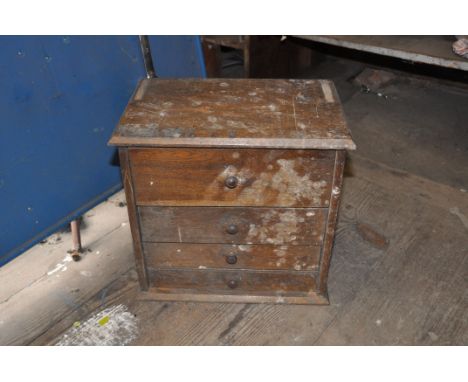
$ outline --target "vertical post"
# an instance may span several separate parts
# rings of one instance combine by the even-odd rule
[[[148,290],[149,283],[141,237],[137,208],[134,194],[132,177],[128,151],[127,147],[119,147],[119,153],[120,163],[122,175],[122,179],[126,196],[127,206],[129,217],[130,227],[133,240],[134,254],[140,287],[144,291]]]
[[[251,53],[250,55],[251,44],[251,40],[250,36],[243,36],[244,43],[243,48],[244,68],[244,77],[246,78],[250,78],[251,73],[250,66],[250,61]]]
[[[73,247],[72,250],[72,257],[74,261],[79,261],[81,258],[80,253],[82,252],[82,248],[80,230],[80,220],[78,219],[74,219],[76,220],[71,221],[70,225],[71,229]]]
[[[320,263],[319,274],[319,282],[318,287],[319,291],[323,296],[327,297],[327,285],[328,275],[335,231],[341,194],[342,184],[346,154],[346,150],[337,150],[335,156],[335,161],[332,185],[331,197],[328,211],[328,215]]]
[[[142,50],[144,64],[147,78],[155,78],[156,76],[152,58],[150,46],[148,36],[144,35],[140,35],[139,37],[141,50]]]

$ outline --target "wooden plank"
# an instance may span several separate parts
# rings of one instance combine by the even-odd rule
[[[335,235],[336,226],[339,207],[339,203],[341,198],[342,185],[344,168],[346,156],[346,152],[342,150],[336,151],[334,172],[330,206],[328,210],[328,214],[320,262],[319,289],[321,294],[327,295],[327,284],[330,261],[332,253],[333,242]]]
[[[354,144],[347,128],[337,94],[332,82],[324,80],[292,80],[212,79],[201,80],[187,79],[170,80],[158,79],[149,79],[141,82],[139,86],[145,90],[135,92],[139,96],[132,99],[120,121],[119,125],[109,143],[114,145],[177,146],[195,145],[206,146],[266,145],[270,147],[323,148],[354,148]]]
[[[79,324],[95,311],[99,311],[110,306],[122,304],[126,306],[131,305],[138,297],[141,292],[136,272],[132,267],[132,269],[98,290],[95,295],[80,305],[75,309],[71,309],[68,313],[60,318],[60,320],[27,344],[32,346],[55,345],[61,337],[63,333]],[[128,256],[133,260],[130,252]]]
[[[137,214],[137,210],[134,193],[132,176],[132,172],[129,161],[127,148],[119,148],[119,155],[122,174],[122,179],[124,186],[127,202],[127,206],[129,217],[131,233],[132,233],[134,253],[136,265],[136,269],[139,276],[140,288],[145,291],[148,287],[148,279],[143,251],[141,242],[140,223]]]
[[[284,296],[260,295],[253,293],[246,295],[209,294],[198,293],[161,293],[154,289],[150,289],[146,292],[142,292],[139,296],[140,301],[146,300],[155,301],[167,301],[190,302],[202,303],[206,302],[213,303],[218,303],[217,305],[223,305],[219,303],[238,304],[282,304],[305,305],[328,305],[329,302],[327,298],[314,291],[309,292],[306,296],[292,296],[288,295]]]
[[[160,293],[188,293],[240,295],[263,295],[280,297],[289,295],[303,297],[307,297],[309,291],[315,291],[316,285],[316,273],[308,272],[268,271],[222,270],[190,270],[186,269],[166,270],[158,270],[149,268],[148,271],[151,282],[151,286],[155,287],[155,292]]]
[[[169,268],[183,268],[206,269],[217,268],[281,270],[317,270],[320,253],[320,246],[297,246],[249,245],[202,244],[167,243],[143,243],[147,266],[160,269]]]
[[[210,207],[139,207],[142,240],[149,242],[197,243],[256,244],[293,245],[321,245],[322,241],[327,209],[279,208],[275,209],[265,208]],[[231,229],[231,233],[227,232]]]
[[[295,37],[313,41],[363,51],[410,61],[461,70],[468,71],[468,61],[462,57],[455,54],[452,49],[452,44],[456,41],[455,37],[447,36],[311,36],[299,35]]]
[[[176,206],[181,205],[196,206],[264,206],[287,207],[328,207],[331,190],[335,151],[304,150],[306,151],[255,149],[181,149],[161,148],[159,149],[129,149],[136,201],[137,205],[163,205]],[[226,183],[229,178],[236,181],[233,188],[229,188]]]

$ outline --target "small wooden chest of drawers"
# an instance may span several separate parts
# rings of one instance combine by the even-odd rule
[[[325,80],[183,79],[146,79],[140,82],[109,143],[118,146],[133,239],[136,263],[141,288],[152,298],[162,300],[322,304],[328,303],[327,279],[341,189],[346,150],[355,148],[345,122],[341,106],[333,84]]]

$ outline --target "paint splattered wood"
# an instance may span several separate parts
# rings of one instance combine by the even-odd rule
[[[135,244],[136,262],[145,295],[160,299],[207,301],[327,304],[326,283],[339,199],[345,148],[354,148],[333,83],[323,80],[167,80],[151,79],[141,81],[109,143],[120,146],[120,152],[129,155],[124,157],[125,188],[129,199],[129,213]],[[217,250],[231,244],[255,250],[256,256],[230,255],[223,260]],[[162,245],[160,252],[154,248],[161,244],[186,244],[183,257],[175,256],[183,249]],[[296,254],[308,251],[312,246],[313,259]],[[206,251],[201,257],[199,245],[205,245]],[[148,258],[154,266],[145,265]]]
[[[354,149],[355,147],[347,127],[336,91],[332,82],[323,80],[210,79],[203,80],[187,79],[169,80],[165,79],[146,79],[141,81],[123,116],[110,142],[114,145],[171,146],[266,147],[337,149]]]
[[[204,243],[268,244],[281,245],[320,245],[322,241],[327,209],[274,208],[198,207],[140,207],[139,212],[141,224],[141,233],[143,242]]]
[[[130,149],[130,154],[136,201],[138,205],[239,206],[308,207],[327,207],[330,199],[335,155],[334,151],[326,150],[281,150],[259,149],[186,149],[162,148],[158,149]],[[229,178],[234,179],[236,183],[230,189],[226,183]]]
[[[320,253],[320,246],[279,245],[281,246],[269,245],[204,244],[170,243],[150,243],[144,242],[143,246],[148,267],[164,269],[176,268],[201,269],[215,269],[219,268],[238,269],[290,270],[317,270]]]

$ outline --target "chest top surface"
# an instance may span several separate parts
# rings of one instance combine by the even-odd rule
[[[316,149],[356,149],[346,124],[340,102],[333,83],[327,80],[237,79],[145,79],[140,82],[123,115],[109,143],[120,146],[189,147],[254,147]]]

